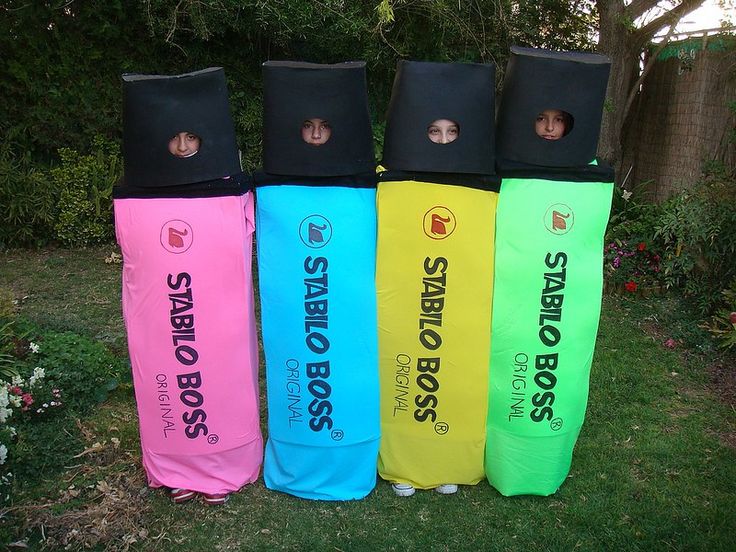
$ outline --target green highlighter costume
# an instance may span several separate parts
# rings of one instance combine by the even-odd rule
[[[513,47],[498,115],[497,156],[502,183],[497,214],[489,401],[485,466],[488,481],[504,495],[552,495],[569,473],[573,449],[583,422],[587,402],[589,377],[599,319],[602,288],[602,249],[613,189],[613,170],[590,160],[594,158],[610,62],[606,57],[597,54],[567,53]],[[548,108],[566,113],[566,134],[558,140],[546,140],[535,134],[535,116]]]

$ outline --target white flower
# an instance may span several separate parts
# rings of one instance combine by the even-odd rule
[[[11,438],[16,436],[17,435],[17,431],[15,427],[11,426],[6,426],[9,432],[9,434]]]
[[[5,408],[0,408],[0,423],[5,423],[7,419],[11,416],[13,412],[11,409]]]
[[[18,375],[14,375],[11,379],[11,384],[14,386],[22,386],[24,382],[22,378]]]
[[[45,372],[43,368],[37,367],[34,370],[33,375],[29,379],[29,387],[33,387],[37,381],[43,380],[45,376]]]
[[[16,408],[21,406],[22,399],[21,396],[15,395],[10,395],[8,399],[9,404],[12,406],[16,407]]]
[[[4,407],[8,406],[10,400],[7,386],[3,385],[4,386],[0,386],[0,408],[4,408]]]
[[[39,353],[40,349],[40,348],[36,343],[32,342],[29,344],[29,348],[31,352],[35,353]]]
[[[627,190],[623,190],[622,197],[625,201],[628,201],[631,197],[633,194],[633,193]]]
[[[0,444],[0,464],[4,464],[6,459],[7,459],[7,454],[8,450],[6,446],[2,444]]]

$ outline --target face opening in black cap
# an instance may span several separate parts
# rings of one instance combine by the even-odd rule
[[[169,141],[168,148],[170,153],[174,156],[181,159],[191,157],[198,153],[201,145],[201,139],[196,134],[189,132],[179,132],[172,137]]]
[[[453,120],[445,118],[441,118],[435,120],[428,125],[427,130],[427,136],[431,142],[442,145],[452,143],[460,136],[460,127],[458,123]]]
[[[537,114],[535,121],[535,132],[541,139],[553,141],[563,138],[569,134],[573,127],[574,119],[568,112],[558,109],[546,109]]]
[[[313,118],[305,119],[301,126],[301,135],[304,142],[313,146],[320,146],[326,143],[330,138],[332,134],[332,128],[330,122],[324,118],[314,117]]]

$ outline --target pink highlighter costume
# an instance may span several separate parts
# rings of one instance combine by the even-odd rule
[[[177,76],[124,75],[124,182],[113,191],[117,240],[123,252],[123,308],[139,418],[143,464],[151,487],[181,488],[208,494],[227,494],[258,478],[262,457],[258,402],[258,361],[251,266],[254,205],[249,179],[242,174],[222,68],[214,68]],[[198,137],[197,151],[186,158],[169,152],[169,140],[181,132]]]

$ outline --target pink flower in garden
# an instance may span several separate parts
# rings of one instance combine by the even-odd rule
[[[22,389],[18,386],[13,386],[9,388],[9,392],[16,395],[22,395],[23,393]]]
[[[614,258],[612,263],[614,268],[618,268],[620,265],[620,256],[619,258],[618,256]]]
[[[731,312],[729,318],[731,323],[736,325],[736,312]]]
[[[664,343],[664,345],[668,348],[673,349],[676,347],[677,343],[673,338],[668,338]]]
[[[626,291],[633,293],[637,290],[637,283],[633,281],[629,281],[624,284]]]
[[[21,396],[22,400],[26,406],[33,404],[33,398],[31,394],[29,393],[25,393]]]
[[[646,248],[646,243],[644,242],[640,242],[637,247],[638,250],[640,251],[644,251]]]

